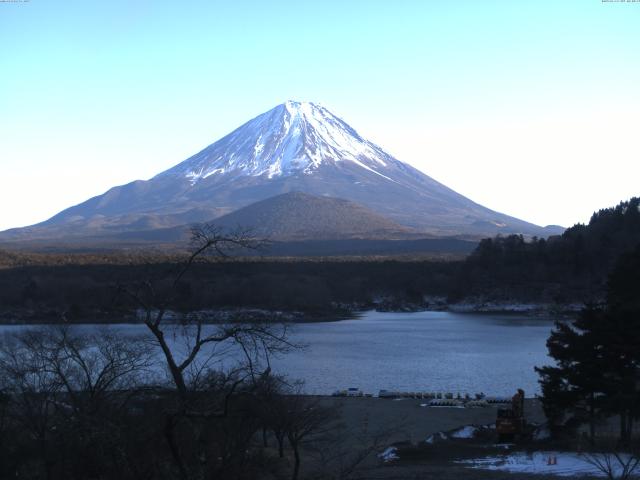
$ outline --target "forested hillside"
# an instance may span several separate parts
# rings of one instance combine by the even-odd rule
[[[529,242],[517,235],[484,239],[465,262],[451,291],[452,298],[458,299],[475,295],[487,295],[495,299],[513,299],[531,301],[589,301],[603,296],[607,276],[619,256],[634,249],[640,242],[640,198],[633,198],[612,208],[603,209],[594,213],[588,225],[578,224],[566,230],[563,235],[542,239],[535,238]]]

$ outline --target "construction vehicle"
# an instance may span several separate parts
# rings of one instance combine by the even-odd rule
[[[521,439],[526,433],[526,421],[524,415],[524,390],[518,389],[516,394],[512,397],[511,404],[511,408],[501,408],[497,410],[496,429],[500,443],[511,442]]]

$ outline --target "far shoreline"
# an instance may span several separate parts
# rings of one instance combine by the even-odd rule
[[[493,315],[513,315],[527,317],[547,317],[570,318],[574,316],[583,308],[582,304],[575,303],[567,304],[497,302],[462,302],[450,304],[409,305],[393,308],[386,306],[377,306],[354,309],[342,308],[331,310],[310,312],[274,310],[255,308],[224,308],[182,313],[168,311],[164,321],[168,324],[192,323],[191,317],[203,315],[202,323],[213,325],[228,323],[240,323],[265,322],[297,324],[338,322],[346,320],[356,320],[370,313],[405,314],[439,312],[462,314]],[[35,310],[14,309],[0,313],[0,325],[6,326],[84,325],[144,325],[141,315],[134,312],[124,312],[120,315],[106,312],[97,312],[91,315],[92,319],[69,319],[66,312],[39,312]]]

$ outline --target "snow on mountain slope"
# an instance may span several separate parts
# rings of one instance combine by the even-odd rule
[[[184,176],[193,184],[210,176],[231,173],[253,176],[265,175],[269,178],[291,175],[297,173],[312,174],[322,163],[348,161],[383,177],[388,178],[377,170],[380,166],[386,167],[391,158],[379,147],[363,138],[345,122],[320,105],[304,102],[289,101],[255,118],[191,158],[162,173],[158,177],[169,175]]]

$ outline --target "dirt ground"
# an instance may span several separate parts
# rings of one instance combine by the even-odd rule
[[[420,407],[429,400],[409,399],[392,400],[373,397],[355,398],[335,397],[325,397],[323,403],[338,405],[341,413],[341,419],[349,431],[366,431],[372,436],[384,431],[390,432],[389,443],[402,442],[418,443],[423,441],[430,435],[437,432],[451,430],[464,425],[483,425],[494,423],[496,419],[497,406],[482,408]],[[525,404],[525,415],[528,422],[544,423],[545,419],[540,401],[536,399],[526,399]]]
[[[400,461],[386,464],[377,459],[364,463],[357,478],[376,479],[407,479],[411,480],[428,479],[456,480],[463,479],[480,480],[493,479],[534,478],[540,480],[555,478],[541,475],[512,474],[501,472],[470,469],[453,461],[459,459],[489,455],[496,450],[494,439],[476,440],[465,440],[429,445],[424,442],[431,434],[449,431],[465,425],[487,425],[495,422],[498,405],[485,408],[464,408],[426,407],[427,400],[409,399],[396,400],[375,398],[336,398],[324,397],[321,402],[339,406],[341,420],[344,424],[346,432],[362,443],[363,438],[370,442],[380,441],[387,445],[399,445],[403,455]],[[540,401],[528,398],[525,402],[525,414],[528,422],[543,423],[545,419]]]

